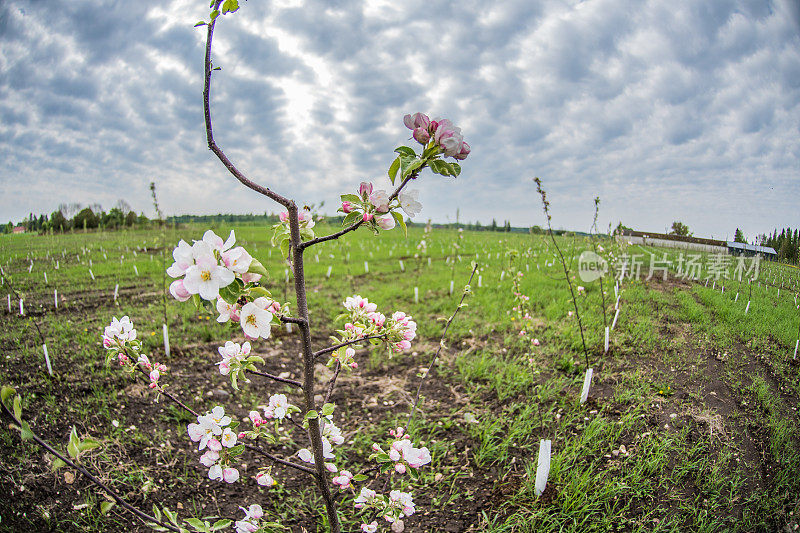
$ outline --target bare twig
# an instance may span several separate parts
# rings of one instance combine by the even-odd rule
[[[386,334],[379,335],[374,335],[360,338],[338,344],[325,349],[319,350],[313,354],[316,359],[322,356],[337,350],[338,349],[350,345],[359,343],[367,340],[374,339],[382,339],[386,338]]]
[[[444,345],[445,338],[450,325],[459,311],[463,307],[463,303],[469,291],[465,290],[462,295],[458,305],[453,313],[449,318],[446,324],[439,342],[439,346],[432,359],[425,373],[420,380],[419,384],[408,420],[406,424],[406,429],[408,430],[419,403],[420,393],[425,380],[430,373]],[[467,285],[471,285],[475,274],[478,268],[478,264],[475,263]]]
[[[559,247],[552,232],[551,221],[551,216],[549,210],[549,201],[547,200],[546,193],[542,187],[540,178],[536,177],[534,180],[537,186],[537,191],[541,197],[548,228],[548,233],[560,258],[561,262],[572,299],[579,328],[587,369],[589,365],[588,352],[585,340],[581,318],[575,295],[569,275],[569,271],[564,256]]]
[[[62,461],[67,465],[85,476],[93,483],[99,487],[111,497],[118,504],[135,515],[143,521],[155,523],[171,531],[181,532],[180,528],[176,527],[169,523],[161,521],[137,508],[130,504],[109,487],[83,467],[75,463],[55,449],[42,439],[35,433],[31,432],[32,438],[37,444]],[[3,411],[16,425],[21,426],[22,422],[8,408],[3,402],[2,405]]]
[[[341,361],[337,361],[335,370],[329,381],[327,392],[325,397],[324,404],[329,403],[330,398],[332,394],[335,384],[337,378],[341,370]]]
[[[246,370],[247,373],[257,375],[264,377],[302,389],[302,383],[293,379],[285,378],[268,373],[260,371]]]

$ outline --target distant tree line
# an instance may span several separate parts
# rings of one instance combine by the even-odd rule
[[[115,206],[108,211],[104,211],[98,203],[85,207],[77,203],[59,205],[58,209],[49,215],[44,214],[36,215],[31,213],[17,225],[24,227],[26,232],[33,232],[46,233],[50,232],[61,233],[70,231],[95,229],[112,230],[123,228],[142,227],[149,226],[153,222],[142,213],[137,215],[125,200],[119,200]],[[0,226],[0,233],[11,233],[15,226],[11,221],[4,225]]]
[[[757,242],[762,246],[772,247],[778,253],[778,259],[788,263],[797,264],[800,257],[800,232],[796,229],[787,228],[780,231],[780,234],[776,228],[771,236],[767,235],[760,235]]]

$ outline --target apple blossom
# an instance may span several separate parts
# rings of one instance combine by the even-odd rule
[[[404,125],[409,129],[414,130],[418,128],[422,128],[427,129],[430,124],[430,120],[428,116],[422,113],[418,112],[412,115],[410,114],[405,115],[403,119]]]
[[[269,419],[272,418],[283,419],[287,415],[289,407],[293,407],[289,403],[287,397],[283,394],[275,394],[270,397],[269,404],[265,411],[265,417]]]
[[[262,486],[270,487],[276,485],[277,483],[271,475],[267,472],[259,472],[255,477],[257,483]]]
[[[217,298],[216,308],[219,314],[216,322],[223,323],[228,322],[230,319],[236,322],[240,321],[239,308],[237,304],[228,304],[223,298]]]
[[[458,153],[453,155],[454,158],[458,160],[462,160],[466,159],[469,154],[471,150],[469,144],[465,142],[462,142],[461,149]]]
[[[215,464],[219,459],[220,456],[218,452],[212,450],[208,450],[200,457],[200,463],[209,468]]]
[[[345,201],[342,204],[342,209],[345,214],[349,213],[353,211],[354,207],[352,203],[353,202]]]
[[[219,289],[228,285],[234,281],[234,273],[226,267],[219,265],[217,260],[214,255],[210,254],[204,254],[196,258],[196,264],[188,268],[183,283],[186,290],[192,294],[199,294],[204,300],[215,300],[219,295]]]
[[[237,439],[237,435],[229,428],[225,428],[221,438],[221,444],[225,447],[230,448],[236,445]]]
[[[222,480],[230,484],[235,482],[239,479],[240,475],[237,469],[231,467],[227,467],[222,470]]]
[[[365,200],[372,194],[373,188],[372,184],[367,182],[361,182],[359,189],[359,195]]]
[[[354,501],[354,507],[357,509],[361,509],[367,505],[371,505],[375,500],[377,495],[375,491],[362,486],[359,495]]]
[[[252,262],[252,256],[242,247],[236,247],[221,254],[222,261],[224,262],[225,266],[234,272],[240,274],[246,274]]]
[[[171,295],[177,300],[181,302],[184,302],[191,298],[191,293],[184,287],[183,280],[174,280],[170,285],[169,290]]]
[[[401,207],[408,216],[412,218],[421,212],[422,206],[418,200],[419,196],[419,190],[414,189],[406,191],[403,191],[399,194],[398,199]]]
[[[389,211],[388,201],[389,203],[388,195],[387,191],[383,190],[379,190],[372,193],[369,198],[371,204],[375,207],[376,213],[383,214]]]
[[[177,278],[185,275],[187,269],[194,264],[193,247],[183,240],[181,240],[173,251],[174,262],[167,270],[167,274],[174,278]]]
[[[346,470],[342,470],[339,474],[339,476],[337,476],[332,479],[332,483],[340,487],[340,490],[346,490],[351,484],[353,474]]]
[[[393,216],[389,215],[388,216],[384,216],[377,219],[377,223],[380,228],[386,230],[391,230],[396,226],[396,222]]]
[[[230,249],[235,243],[235,235],[232,229],[227,240],[223,242],[222,238],[216,235],[213,230],[208,230],[203,234],[202,242],[206,243],[210,248],[221,253]]]
[[[274,315],[266,309],[270,303],[265,297],[261,297],[252,302],[246,303],[242,308],[240,314],[240,324],[246,336],[253,339],[260,338],[269,338],[271,331],[271,322]]]
[[[132,327],[134,326],[127,315],[119,319],[113,316],[111,323],[104,330],[103,341],[104,347],[108,348],[115,344],[121,346],[130,341],[136,340],[137,336],[137,331]]]
[[[373,521],[372,523],[368,524],[361,524],[360,528],[363,533],[376,533],[378,528],[378,524],[377,521]]]

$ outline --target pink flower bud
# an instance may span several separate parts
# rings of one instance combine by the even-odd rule
[[[350,201],[346,201],[342,203],[342,208],[345,213],[349,213],[353,211],[353,205]]]
[[[364,213],[363,218],[364,222],[367,222],[373,219],[374,217],[374,215],[370,213]]]
[[[469,154],[471,150],[469,145],[465,142],[462,142],[462,144],[461,149],[459,153],[454,155],[453,157],[458,160],[462,160],[466,159]]]
[[[406,127],[413,130],[419,128],[427,128],[430,122],[429,117],[424,114],[418,112],[413,115],[408,114],[404,116],[403,122]]]
[[[426,128],[416,128],[413,132],[413,138],[418,142],[423,145],[427,144],[431,136]]]
[[[244,439],[246,435],[245,436],[245,432],[241,432],[238,434],[238,438],[240,439]]]
[[[406,470],[406,466],[405,465],[401,463],[397,463],[395,466],[395,470],[400,474],[405,474]]]
[[[281,222],[286,222],[288,219],[288,212],[282,212],[280,213],[279,214],[279,218]]]
[[[361,182],[359,189],[359,194],[362,198],[366,198],[370,196],[372,194],[373,188],[372,184],[368,182]]]

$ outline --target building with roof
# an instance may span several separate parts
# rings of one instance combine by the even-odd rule
[[[769,247],[760,246],[737,242],[727,241],[726,243],[729,254],[733,255],[750,256],[760,255],[767,259],[772,260],[777,259],[777,253],[773,248]]]

